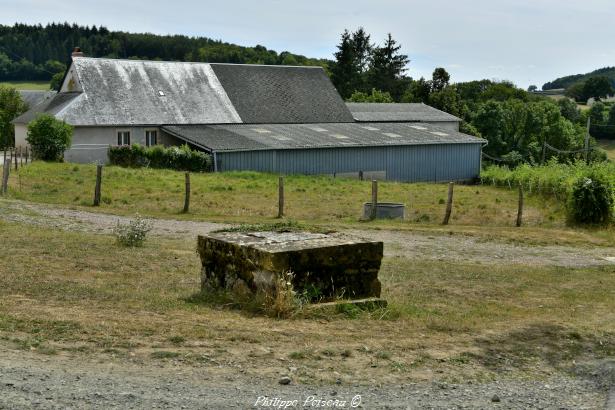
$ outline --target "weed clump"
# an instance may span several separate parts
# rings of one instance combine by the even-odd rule
[[[113,230],[113,232],[119,245],[127,247],[139,247],[143,246],[147,235],[153,227],[151,221],[143,218],[137,213],[136,217],[125,224],[123,224],[118,221],[116,226]]]

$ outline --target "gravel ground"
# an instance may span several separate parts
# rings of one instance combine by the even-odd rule
[[[614,264],[604,258],[615,256],[615,247],[602,247],[582,248],[566,246],[522,245],[493,240],[487,241],[477,237],[458,235],[434,234],[422,232],[383,230],[361,230],[351,229],[343,232],[361,238],[384,241],[385,247],[385,256],[418,257],[422,259],[443,260],[454,262],[468,262],[488,264],[520,264],[538,266],[579,267]],[[0,200],[0,218],[7,220],[54,227],[62,229],[103,233],[110,233],[118,221],[125,223],[129,218],[113,215],[68,209],[20,201]],[[229,225],[206,222],[183,221],[168,219],[154,219],[152,234],[171,237],[194,238],[200,234],[223,228]]]
[[[571,378],[559,376],[541,381],[519,381],[511,380],[478,384],[459,384],[431,383],[381,387],[339,385],[320,387],[290,384],[282,387],[277,380],[257,380],[242,378],[218,380],[212,368],[188,368],[165,364],[159,366],[114,362],[110,363],[90,362],[59,356],[44,356],[29,352],[0,349],[0,409],[27,409],[31,408],[54,409],[84,408],[97,409],[120,408],[234,409],[257,408],[279,408],[280,404],[268,403],[264,399],[292,402],[287,408],[315,408],[318,400],[331,401],[329,406],[320,404],[320,408],[352,408],[353,399],[358,408],[375,409],[607,409],[608,392],[602,382],[607,372],[612,381],[614,363],[602,363],[590,378]]]

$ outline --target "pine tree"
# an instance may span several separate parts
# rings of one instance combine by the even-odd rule
[[[357,78],[360,72],[359,71],[356,62],[353,39],[348,30],[345,30],[341,37],[341,40],[337,47],[338,51],[333,55],[336,57],[331,70],[332,74],[332,81],[340,94],[345,99],[349,98],[354,91],[354,87]]]
[[[376,47],[373,52],[369,72],[369,82],[371,87],[382,91],[389,92],[395,100],[399,100],[403,91],[403,85],[407,84],[407,79],[404,75],[407,65],[410,61],[406,55],[400,53],[401,48],[389,33],[383,47]]]

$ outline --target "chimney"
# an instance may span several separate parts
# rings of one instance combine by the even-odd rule
[[[82,52],[80,47],[74,47],[74,48],[71,55],[72,58],[79,57],[83,57],[84,55],[84,53]]]

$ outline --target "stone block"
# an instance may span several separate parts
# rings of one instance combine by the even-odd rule
[[[378,275],[383,255],[383,242],[357,240],[341,234],[257,232],[218,232],[198,237],[198,251],[202,264],[202,289],[224,289],[236,291],[256,293],[260,291],[270,292],[275,290],[276,281],[283,279],[290,272],[290,280],[295,291],[307,295],[313,300],[324,301],[340,298],[356,299],[380,296],[381,286]]]

